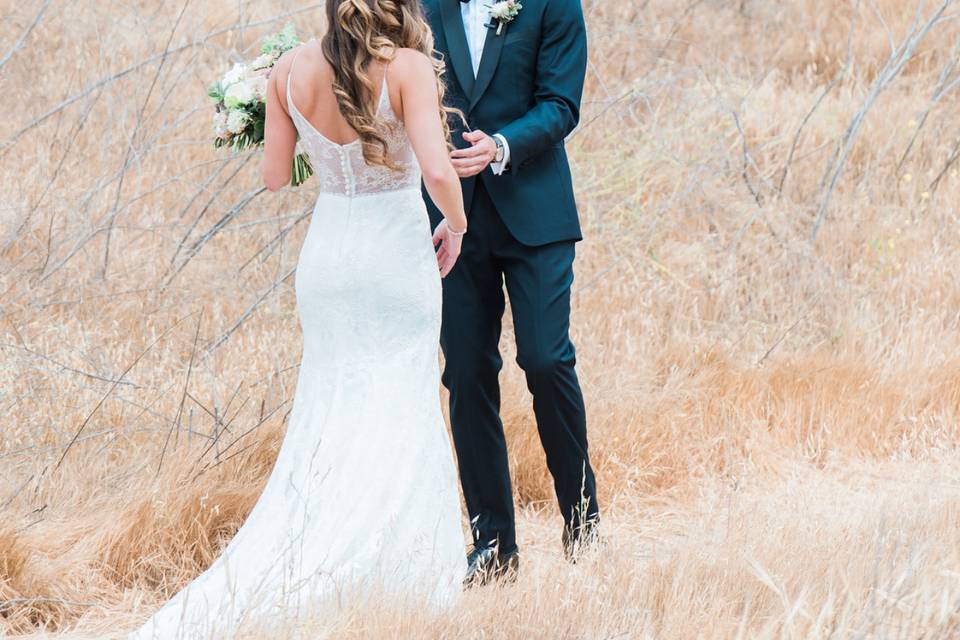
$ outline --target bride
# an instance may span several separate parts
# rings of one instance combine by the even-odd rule
[[[417,0],[326,0],[328,30],[320,41],[310,41],[283,55],[271,75],[268,88],[263,179],[272,192],[288,184],[298,135],[318,179],[319,193],[295,272],[296,305],[303,334],[303,355],[287,431],[266,487],[248,518],[216,561],[127,638],[196,638],[225,635],[247,620],[285,625],[303,611],[330,605],[345,593],[385,593],[421,597],[437,606],[451,601],[459,591],[465,568],[457,478],[439,403],[438,341],[441,317],[441,281],[456,262],[467,225],[459,182],[448,155],[448,132],[439,64],[432,59],[433,40]],[[420,179],[445,216],[432,239]]]

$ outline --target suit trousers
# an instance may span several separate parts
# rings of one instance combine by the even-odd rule
[[[569,337],[570,300],[576,242],[567,240],[539,246],[524,246],[510,234],[478,176],[470,208],[469,227],[458,262],[443,281],[443,306],[441,344],[445,359],[442,381],[450,393],[450,418],[462,486],[476,546],[497,545],[502,554],[517,549],[514,508],[505,435],[500,415],[499,373],[503,365],[499,349],[502,317],[505,309],[504,284],[510,300],[516,338],[517,362],[524,372],[533,403],[537,426],[565,526],[575,536],[585,520],[595,520],[598,513],[594,474],[589,462],[584,401],[575,370],[575,348]]]

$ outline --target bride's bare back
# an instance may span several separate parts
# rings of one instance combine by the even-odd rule
[[[267,111],[265,137],[264,180],[269,189],[276,190],[288,184],[297,134],[286,100],[288,76],[291,84],[291,98],[296,108],[321,135],[337,144],[347,144],[359,138],[358,134],[341,114],[332,87],[334,75],[333,70],[323,54],[319,42],[313,40],[284,54],[272,71],[267,91]],[[391,110],[403,124],[423,174],[428,190],[433,186],[459,188],[450,160],[439,111],[437,81],[432,61],[425,55],[413,49],[399,48],[388,65],[377,60],[371,63],[370,76],[378,94],[372,97],[374,106],[380,103],[380,88],[386,72]],[[451,199],[451,211],[461,208]]]
[[[319,42],[313,40],[303,45],[296,54],[296,64],[289,75],[292,79],[291,98],[302,115],[327,139],[337,144],[348,144],[358,139],[358,134],[349,124],[340,112],[332,86],[334,78],[333,69],[324,56]],[[384,75],[389,73],[389,65],[375,60],[370,66],[370,78],[375,87],[382,87]],[[394,113],[402,120],[402,103],[399,88],[395,82],[389,89],[389,98]],[[288,75],[281,68],[276,87],[281,95],[286,95]],[[378,104],[381,97],[378,89],[372,104]],[[286,61],[286,70],[290,71],[290,62]],[[388,84],[393,79],[388,76]],[[409,54],[401,53],[403,57]]]

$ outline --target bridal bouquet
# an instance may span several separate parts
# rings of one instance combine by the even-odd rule
[[[263,145],[266,110],[265,97],[269,76],[280,56],[300,43],[292,25],[288,24],[282,31],[265,39],[259,56],[250,63],[238,63],[220,80],[209,87],[208,94],[215,103],[214,128],[214,148],[228,146],[236,152]],[[306,156],[300,152],[294,157],[291,184],[298,187],[313,173]]]

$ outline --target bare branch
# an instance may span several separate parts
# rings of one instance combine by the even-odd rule
[[[27,38],[33,30],[39,23],[47,10],[52,3],[52,0],[46,0],[37,13],[31,22],[26,28],[8,52],[0,60],[0,68],[2,68],[11,58],[16,51],[19,50]]]
[[[170,285],[170,284],[189,262],[198,254],[205,244],[214,237],[252,201],[259,195],[266,191],[266,187],[261,187],[248,193],[235,205],[229,210],[202,236],[193,243],[187,251],[186,256],[180,264],[167,278],[163,284],[163,290]]]
[[[170,327],[164,331],[143,350],[134,359],[127,367],[101,398],[90,413],[86,417],[66,447],[58,461],[54,467],[55,470],[59,469],[67,454],[72,447],[76,442],[93,416],[112,393],[126,375],[142,358],[154,346],[171,331],[182,323],[188,316],[183,316],[185,317],[177,321]]]
[[[912,136],[897,165],[897,171],[899,172],[912,149],[932,110],[942,97],[947,94],[960,83],[960,74],[954,75],[960,60],[960,37],[954,47],[954,53],[942,70],[937,85],[923,114]]]
[[[255,260],[262,255],[269,252],[273,247],[283,241],[286,235],[313,212],[314,206],[310,205],[288,225],[284,228],[239,267],[238,272],[241,272]]]
[[[931,183],[930,188],[931,192],[935,192],[938,187],[941,180],[960,157],[960,139],[959,137],[954,147],[943,168],[942,169]]]
[[[4,153],[26,133],[103,86],[110,84],[142,68],[150,65],[166,56],[176,54],[192,48],[204,45],[210,40],[218,36],[244,28],[263,26],[274,24],[294,15],[315,10],[323,7],[324,3],[318,3],[286,12],[258,22],[245,24],[238,23],[209,32],[207,35],[165,52],[154,54],[115,73],[104,77],[88,86],[73,96],[63,101],[46,112],[32,120],[5,140],[0,146],[0,154]]]
[[[201,308],[198,318],[197,325],[189,362],[184,382],[183,392],[176,416],[172,422],[161,451],[155,476],[159,476],[167,447],[170,440],[171,434],[175,429],[179,430],[184,405],[194,364],[202,319],[203,309]]]
[[[920,15],[924,2],[920,1],[913,23],[904,40],[881,70],[859,110],[855,113],[842,137],[839,141],[821,182],[826,188],[817,212],[811,233],[811,242],[815,240],[829,205],[835,187],[843,170],[847,157],[852,149],[858,133],[868,113],[881,93],[897,78],[904,67],[911,58],[916,48],[926,35],[941,22],[946,9],[952,4],[953,0],[943,0],[931,17],[920,27]]]
[[[296,267],[292,267],[287,273],[267,287],[256,300],[247,309],[233,325],[206,348],[205,356],[211,353],[226,341],[234,331],[238,328],[253,314],[256,309],[267,297],[271,293],[283,282],[288,278],[295,273]]]
[[[143,117],[165,64],[170,51],[170,45],[176,32],[189,5],[190,0],[185,1],[170,31],[156,70],[147,91],[140,109],[124,155],[120,178],[115,193],[114,201],[111,212],[107,215],[106,234],[101,272],[105,278],[108,266],[113,226],[117,215],[127,169],[129,165],[138,133],[143,123]]]
[[[734,121],[741,138],[743,163],[741,175],[747,187],[758,207],[762,207],[762,197],[749,179],[748,169],[751,164],[754,164],[750,155],[746,137],[742,127],[736,110],[731,110]]]
[[[19,349],[48,362],[66,371],[104,382],[127,385],[135,388],[139,388],[142,386],[135,383],[107,377],[94,373],[77,369],[61,362],[45,354],[33,350],[26,346],[7,343],[0,343],[0,347],[5,347]]]

